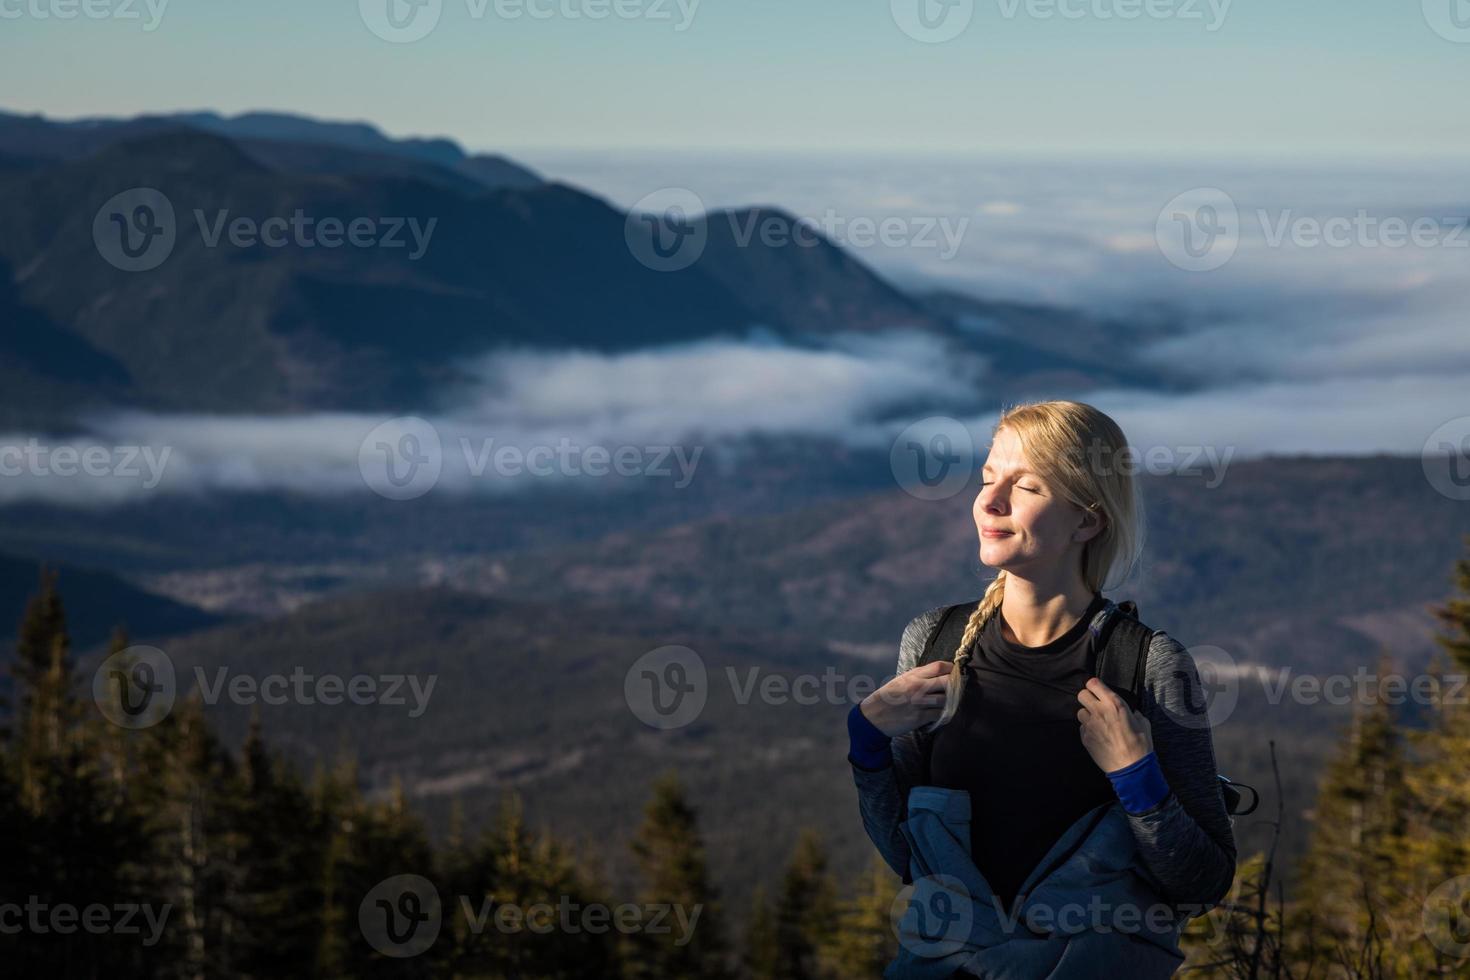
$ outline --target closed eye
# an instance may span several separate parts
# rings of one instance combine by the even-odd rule
[[[1020,489],[1023,489],[1033,493],[1042,493],[1038,488],[1027,487],[1018,485]],[[982,481],[980,485],[982,487],[990,485],[995,481]]]

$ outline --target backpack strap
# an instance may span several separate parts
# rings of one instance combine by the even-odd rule
[[[968,621],[981,600],[977,599],[972,601],[948,606],[930,631],[923,651],[915,667],[939,660],[953,662]],[[913,734],[922,764],[921,785],[927,785],[931,782],[930,759],[932,742],[934,735],[920,728],[915,730]]]
[[[953,662],[965,629],[970,617],[981,601],[977,599],[970,602],[948,606],[928,635],[924,649],[915,667],[921,666],[939,660]]]
[[[1116,692],[1132,710],[1142,710],[1147,660],[1154,632],[1138,620],[1136,603],[1128,600],[1118,604],[1102,625],[1098,637],[1098,649],[1095,674]]]

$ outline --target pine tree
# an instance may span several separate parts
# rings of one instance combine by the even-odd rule
[[[703,843],[698,831],[696,813],[688,802],[676,773],[668,772],[655,783],[651,800],[645,809],[644,820],[631,845],[644,879],[643,906],[658,907],[680,912],[694,925],[691,938],[680,946],[677,931],[659,934],[643,931],[633,937],[630,968],[632,977],[645,978],[681,977],[693,980],[722,980],[730,975],[717,893],[709,879]]]
[[[237,816],[244,792],[237,761],[220,742],[207,722],[201,699],[197,695],[180,701],[169,715],[153,727],[130,734],[142,736],[142,764],[132,777],[134,800],[149,821],[151,890],[172,908],[167,940],[161,955],[169,964],[158,975],[185,978],[222,976],[238,974],[236,941],[242,932],[238,921],[244,873]]]
[[[1453,574],[1454,584],[1460,595],[1450,597],[1443,606],[1434,609],[1434,614],[1441,623],[1445,632],[1436,637],[1436,641],[1449,656],[1453,665],[1462,674],[1470,673],[1470,533],[1463,540],[1468,556],[1457,560]]]
[[[805,829],[799,836],[792,858],[783,876],[774,911],[778,968],[777,976],[785,980],[812,980],[828,976],[828,971],[820,961],[820,948],[833,942],[837,929],[838,914],[834,885],[827,870],[828,860],[819,836],[814,830]]]
[[[896,877],[881,858],[874,855],[851,892],[853,897],[839,906],[839,925],[835,936],[826,950],[827,959],[838,977],[879,977],[898,954],[898,943],[891,919],[891,911],[899,889]]]
[[[319,890],[322,830],[306,790],[293,772],[277,761],[267,749],[258,712],[253,716],[242,751],[240,791],[232,822],[239,839],[239,858],[242,870],[237,907],[236,965],[240,976],[263,979],[289,975],[312,961],[321,929],[320,914],[323,899]]]
[[[1393,711],[1377,694],[1366,704],[1355,704],[1348,735],[1337,757],[1330,762],[1319,788],[1311,839],[1301,866],[1300,909],[1292,933],[1307,943],[1298,952],[1308,959],[1337,960],[1372,946],[1383,939],[1385,909],[1394,899],[1386,884],[1394,863],[1403,860],[1408,801],[1403,781],[1405,762],[1403,744]],[[1379,676],[1391,672],[1387,657],[1380,659]]]
[[[42,569],[38,593],[30,599],[20,629],[14,674],[20,694],[17,749],[21,799],[34,813],[46,810],[56,790],[54,780],[64,778],[65,759],[78,753],[80,709],[75,697],[76,681],[70,656],[70,643],[62,600],[56,588],[56,574]]]
[[[1453,579],[1458,592],[1433,611],[1445,631],[1435,637],[1449,664],[1438,658],[1429,671],[1436,693],[1427,729],[1407,735],[1413,750],[1403,779],[1411,796],[1410,823],[1396,877],[1406,905],[1428,911],[1440,887],[1470,875],[1470,783],[1465,774],[1465,760],[1470,757],[1470,706],[1466,702],[1466,678],[1470,671],[1470,557],[1456,562]],[[1470,970],[1470,959],[1460,955],[1458,947],[1470,929],[1462,901],[1449,914],[1458,921],[1444,922],[1425,934],[1423,919],[1414,924],[1420,927],[1392,950],[1395,966],[1422,974],[1445,973]],[[1465,537],[1465,546],[1470,552],[1470,536]]]
[[[533,835],[525,826],[523,804],[513,791],[502,799],[498,819],[474,846],[454,848],[445,854],[449,866],[440,878],[449,884],[444,897],[454,899],[452,921],[446,921],[442,942],[451,950],[445,969],[461,975],[551,978],[569,980],[585,976],[614,977],[621,975],[618,935],[605,914],[587,915],[588,907],[611,908],[603,887],[578,871],[579,862],[544,830]]]
[[[742,961],[749,976],[755,980],[769,980],[779,975],[781,958],[778,943],[775,914],[768,897],[766,887],[762,884],[755,887],[742,955]]]
[[[19,632],[14,667],[18,712],[5,748],[3,788],[7,802],[0,806],[0,820],[20,833],[7,854],[8,877],[15,894],[49,908],[67,906],[79,911],[94,905],[113,907],[142,901],[137,864],[147,848],[140,822],[105,763],[100,721],[79,699],[64,609],[54,574],[42,572],[38,593],[29,600]],[[148,955],[136,934],[79,930],[73,933],[20,931],[3,952],[6,968],[22,975],[59,975],[81,977],[142,975]]]
[[[312,789],[313,823],[321,828],[321,857],[316,869],[317,879],[312,886],[320,896],[319,929],[313,972],[320,976],[348,976],[348,964],[359,938],[355,934],[358,906],[351,893],[355,876],[352,871],[356,826],[354,818],[359,799],[355,765],[345,762],[330,770],[319,770]]]

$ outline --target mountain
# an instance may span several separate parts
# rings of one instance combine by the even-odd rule
[[[490,154],[469,155],[455,142],[446,138],[424,139],[391,139],[371,124],[324,121],[292,114],[255,112],[230,117],[204,112],[179,114],[167,117],[233,139],[333,146],[371,156],[394,156],[433,164],[470,177],[486,188],[525,188],[541,183],[541,178],[528,169],[500,155]]]
[[[230,138],[254,159],[282,172],[327,173],[413,177],[458,188],[465,191],[532,187],[542,182],[540,176],[500,155],[470,155],[449,139],[392,139],[370,124],[324,121],[293,114],[256,112],[227,117],[210,111],[141,116],[133,119],[94,118],[67,122],[0,112],[0,152],[38,165],[48,159],[79,159],[116,143],[159,132],[189,128]]]
[[[115,626],[124,625],[135,640],[155,639],[210,627],[230,619],[140,589],[112,574],[104,571],[48,562],[45,568],[57,574],[57,585],[67,604],[68,625],[74,650],[84,650],[107,642]],[[11,638],[20,624],[28,598],[36,593],[43,565],[39,561],[10,554],[0,554],[0,621]]]
[[[946,321],[867,270],[855,257],[809,228],[797,228],[797,218],[778,209],[757,207],[715,212],[694,223],[708,235],[699,264],[735,295],[744,297],[762,322],[781,325],[799,332],[824,333],[836,322],[855,332],[891,328],[897,324],[934,331],[947,330]],[[844,283],[842,290],[829,288],[834,281]]]
[[[172,412],[277,414],[327,410],[429,413],[480,381],[468,362],[498,348],[621,351],[755,333],[787,343],[822,346],[835,335],[907,328],[941,338],[958,356],[989,365],[986,402],[1040,392],[1059,398],[1099,386],[1171,387],[1174,381],[1116,356],[1115,345],[1166,335],[1173,323],[1121,323],[1064,310],[993,303],[951,293],[912,297],[791,215],[769,206],[716,211],[688,222],[703,244],[689,261],[670,266],[661,259],[671,242],[657,215],[627,215],[596,196],[537,176],[500,156],[470,156],[449,140],[393,140],[366,124],[325,122],[286,114],[188,114],[63,122],[0,113],[0,325],[0,428],[68,430],[91,412],[120,407]],[[149,269],[124,272],[122,222],[132,219],[136,188],[160,192],[173,212]],[[322,245],[317,227],[327,219],[367,225],[357,244]],[[267,246],[258,233],[273,218],[283,236]],[[237,246],[233,230],[243,218],[249,245]]]
[[[742,333],[758,324],[789,337],[893,324],[935,328],[941,323],[838,249],[734,249],[721,240],[694,266],[674,272],[657,271],[635,258],[626,216],[593,196],[557,182],[473,193],[409,177],[278,172],[229,139],[177,128],[107,145],[90,155],[0,177],[0,270],[8,273],[0,298],[7,321],[30,326],[4,338],[9,389],[0,423],[56,422],[60,406],[122,405],[168,411],[287,412],[319,409],[386,410],[427,407],[468,377],[460,365],[472,355],[505,346],[620,350]],[[159,266],[143,272],[124,271],[105,262],[94,234],[94,218],[114,194],[136,187],[156,188],[171,204],[176,241]],[[236,248],[225,235],[227,222],[297,215],[380,220],[373,232],[403,243],[399,248],[301,246]]]

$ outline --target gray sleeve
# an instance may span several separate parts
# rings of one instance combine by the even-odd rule
[[[877,770],[866,770],[850,763],[858,794],[859,809],[864,829],[885,861],[905,882],[909,884],[909,849],[898,827],[906,818],[908,790],[923,777],[923,750],[915,733],[909,732],[894,737],[890,744],[892,764]],[[906,627],[900,641],[895,677],[913,668],[918,662],[929,634],[946,607],[937,607],[915,617]]]
[[[1144,863],[1164,887],[1166,897],[1192,917],[1201,916],[1225,899],[1233,882],[1236,868],[1236,846],[1219,779],[1204,694],[1195,662],[1184,646],[1160,630],[1153,637],[1146,670],[1143,712],[1150,722],[1154,748],[1170,792],[1154,809],[1128,817]]]

